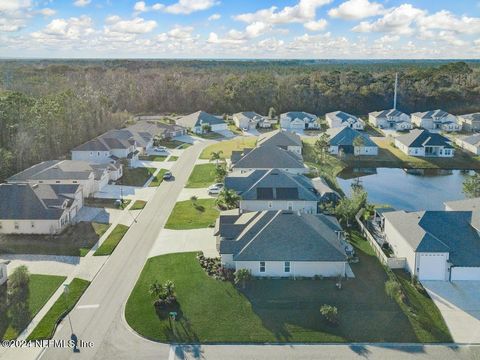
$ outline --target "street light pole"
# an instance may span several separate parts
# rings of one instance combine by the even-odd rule
[[[71,330],[72,336],[74,333],[73,328],[70,316],[70,312],[68,310],[68,300],[69,286],[68,284],[64,284],[65,303],[65,311],[67,311],[67,315],[69,322],[69,323]]]

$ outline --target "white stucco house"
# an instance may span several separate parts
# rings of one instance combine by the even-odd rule
[[[264,116],[252,111],[247,111],[245,112],[241,112],[233,114],[232,118],[234,122],[237,127],[243,130],[247,130],[256,129],[257,127],[266,128],[270,128],[271,124],[269,120]]]
[[[407,155],[419,157],[453,157],[455,150],[451,143],[450,139],[442,135],[425,130],[419,129],[413,129],[407,134],[395,138],[395,146]]]
[[[60,232],[71,223],[83,205],[83,198],[81,189],[81,185],[57,185],[18,183],[8,184],[0,184],[0,223],[0,233],[11,234],[55,234]]]
[[[438,131],[443,131],[450,132],[459,131],[462,129],[462,125],[457,122],[457,117],[440,109],[428,111],[412,113],[411,116],[412,123],[418,127],[429,130]]]
[[[228,124],[220,116],[216,116],[208,113],[204,111],[197,111],[197,112],[181,117],[176,120],[176,124],[188,129],[194,133],[198,134],[202,134],[204,131],[202,126],[206,125],[210,126],[212,132],[219,132],[223,131],[228,130]]]
[[[473,113],[461,115],[457,115],[457,120],[459,124],[460,125],[461,125],[463,130],[468,131],[480,131],[480,112],[475,112],[477,113]]]
[[[283,113],[280,116],[280,128],[287,130],[292,130],[319,129],[321,125],[317,122],[318,118],[316,115],[305,112],[297,111],[293,111],[289,112]]]
[[[352,154],[356,156],[362,155],[373,156],[378,155],[378,146],[370,139],[368,135],[346,126],[344,127],[338,127],[329,129],[325,132],[329,137],[329,152],[334,155],[341,154]]]
[[[347,127],[357,130],[364,130],[365,124],[363,120],[355,116],[345,112],[341,111],[336,111],[325,114],[325,118],[327,123],[330,128]]]
[[[344,240],[343,231],[338,222],[334,217],[284,211],[263,211],[238,214],[231,212],[221,215],[217,220],[215,232],[222,265],[236,270],[241,269],[248,269],[254,277],[312,277],[316,275],[326,277],[346,276],[351,271],[347,262],[347,250],[349,246]]]
[[[410,116],[396,109],[389,109],[387,110],[377,111],[369,113],[369,121],[372,125],[377,127],[381,129],[389,129],[399,131],[403,131],[412,129],[413,127]]]
[[[288,151],[292,152],[301,157],[303,145],[300,136],[293,132],[280,129],[266,133],[261,134],[258,138],[257,142],[257,146],[273,145]]]
[[[405,258],[405,269],[420,280],[456,281],[461,280],[480,280],[480,212],[476,211],[424,211],[414,212],[396,211],[384,213],[384,232],[385,238],[397,258]]]
[[[458,137],[454,140],[457,145],[463,149],[464,149],[476,155],[480,155],[480,134],[472,134],[474,135],[462,136]]]

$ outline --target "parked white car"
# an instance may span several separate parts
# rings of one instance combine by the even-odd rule
[[[154,150],[154,151],[159,152],[167,152],[167,148],[163,146],[157,146],[159,147],[155,147]]]
[[[208,194],[210,195],[215,194],[219,194],[222,189],[223,189],[224,185],[221,183],[217,183],[208,187]]]

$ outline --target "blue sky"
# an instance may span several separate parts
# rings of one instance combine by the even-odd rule
[[[162,58],[422,58],[480,58],[480,0],[416,0],[281,0],[234,1],[224,0],[165,0],[143,1],[96,0],[0,0],[0,57]]]

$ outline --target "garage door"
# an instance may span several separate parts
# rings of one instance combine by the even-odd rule
[[[419,267],[418,275],[419,280],[445,280],[446,272],[446,259],[445,255],[441,254],[420,254],[419,258],[419,262],[418,269]]]

